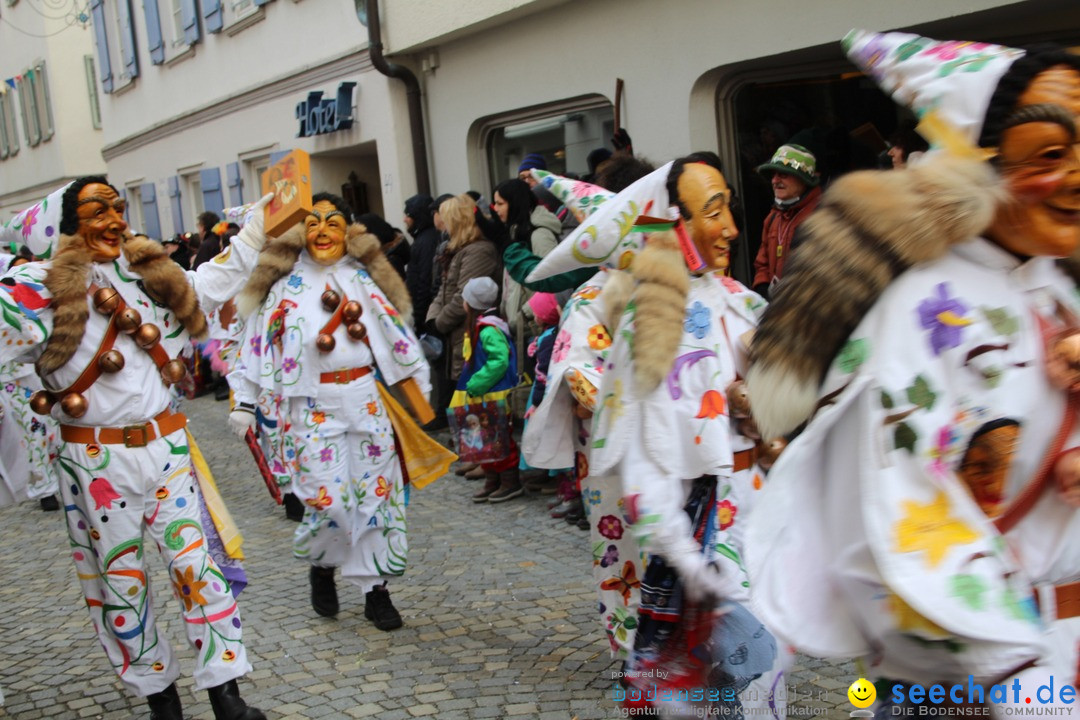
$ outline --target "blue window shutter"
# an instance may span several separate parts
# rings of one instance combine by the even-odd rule
[[[254,0],[256,6],[262,6],[270,2],[272,0]]]
[[[138,71],[137,48],[135,44],[135,38],[130,0],[118,0],[116,4],[117,12],[124,37],[121,46],[123,53],[122,61],[124,65],[125,73],[131,78],[137,77]]]
[[[130,209],[126,201],[126,188],[119,188],[117,192],[120,198],[125,201],[124,219],[126,223],[130,226],[131,221],[130,218]]]
[[[153,65],[162,64],[165,58],[165,50],[161,28],[158,0],[143,0],[144,11],[147,33],[148,48]]]
[[[169,194],[174,233],[180,233],[184,232],[182,209],[181,203],[180,180],[180,176],[173,176],[168,179],[168,196]]]
[[[207,33],[216,33],[221,31],[223,27],[223,10],[221,0],[202,0],[203,17],[205,18]]]
[[[230,204],[234,206],[239,206],[243,204],[243,181],[241,175],[239,162],[234,162],[226,165],[227,182],[229,189]]]
[[[113,89],[113,82],[108,45],[107,30],[103,4],[104,0],[90,0],[90,6],[96,41],[100,79],[101,79],[104,93],[111,93]]]
[[[184,32],[185,41],[189,44],[195,44],[199,39],[200,35],[200,31],[198,19],[198,14],[194,0],[181,0],[181,16]]]
[[[141,185],[140,192],[143,214],[144,226],[143,231],[150,237],[157,240],[162,240],[160,221],[156,198],[156,191],[154,183],[146,183]]]
[[[202,191],[204,198],[204,204],[205,210],[221,214],[225,208],[222,189],[220,171],[217,167],[208,169],[200,170],[200,182]]]

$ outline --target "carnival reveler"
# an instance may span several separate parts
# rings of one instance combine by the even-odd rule
[[[248,317],[248,335],[238,367],[242,377],[230,379],[238,404],[229,421],[240,436],[255,425],[255,406],[272,421],[263,428],[273,434],[271,464],[305,505],[305,514],[294,535],[293,555],[310,563],[311,602],[316,614],[331,618],[340,611],[334,569],[365,593],[365,616],[383,631],[399,628],[403,622],[386,589],[386,579],[404,574],[407,554],[403,460],[382,387],[414,379],[424,397],[430,392],[427,363],[412,329],[410,297],[403,281],[381,252],[379,240],[353,221],[351,210],[341,198],[321,192],[306,218],[265,247],[250,281],[236,300],[240,317]]]
[[[836,181],[806,226],[807,236],[754,338],[749,386],[759,426],[774,433],[806,427],[773,468],[764,499],[772,511],[751,520],[748,548],[755,610],[777,635],[804,652],[821,656],[864,656],[871,676],[903,690],[904,684],[964,684],[959,703],[989,703],[991,715],[1003,716],[1054,678],[1057,687],[1076,684],[1080,601],[1080,520],[1075,509],[1080,369],[1076,251],[1080,242],[1080,162],[1076,122],[1080,114],[1080,57],[1048,48],[1021,50],[983,43],[942,42],[908,34],[853,31],[843,42],[849,57],[897,100],[915,110],[935,148],[923,162],[906,169],[855,173]],[[991,693],[991,685],[1013,684],[1018,677],[1023,693]],[[969,682],[985,688],[969,697]]]
[[[728,206],[731,195],[714,154],[698,153],[669,163],[608,200],[536,268],[530,280],[584,265],[604,267],[569,301],[555,342],[545,398],[533,417],[523,442],[527,461],[538,468],[575,466],[592,527],[593,559],[602,620],[615,655],[626,659],[617,696],[638,703],[653,690],[705,690],[699,702],[680,702],[653,695],[654,712],[672,716],[709,706],[727,712],[784,705],[784,698],[769,691],[781,675],[786,655],[747,609],[748,583],[742,565],[742,526],[762,477],[755,465],[756,439],[743,404],[733,413],[728,396],[742,398],[740,378],[745,371],[744,334],[754,328],[765,301],[726,275],[730,244],[738,234]],[[630,228],[649,232],[647,243]]]
[[[264,715],[241,700],[235,680],[251,669],[243,642],[240,614],[226,578],[208,552],[202,523],[200,491],[192,470],[183,414],[170,411],[170,386],[182,378],[185,366],[176,356],[207,329],[204,312],[234,295],[248,278],[263,242],[260,204],[238,243],[195,272],[184,273],[156,242],[132,237],[123,218],[124,202],[103,176],[78,179],[21,214],[8,227],[36,256],[51,259],[14,268],[0,282],[0,360],[32,360],[45,388],[30,401],[36,413],[49,414],[60,423],[60,488],[75,565],[98,638],[125,687],[148,700],[155,720],[181,720],[181,702],[174,683],[181,673],[170,644],[157,630],[144,558],[146,534],[160,548],[182,606],[185,632],[196,654],[195,686],[207,690],[217,720],[261,720]]]

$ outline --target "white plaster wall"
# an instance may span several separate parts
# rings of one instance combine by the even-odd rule
[[[569,0],[471,0],[464,2],[449,0],[382,0],[380,10],[383,29],[383,39],[387,47],[387,53],[410,52],[450,39],[482,31],[531,14],[547,10],[567,2]]]

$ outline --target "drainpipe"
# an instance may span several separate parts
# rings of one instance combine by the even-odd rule
[[[405,82],[417,188],[418,193],[431,195],[421,99],[421,89],[417,78],[413,72],[400,64],[388,62],[383,54],[383,44],[381,40],[381,26],[378,5],[378,0],[355,0],[359,10],[362,2],[366,11],[370,59],[375,69],[388,77],[400,79]]]

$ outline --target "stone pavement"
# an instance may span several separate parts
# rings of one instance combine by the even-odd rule
[[[306,564],[290,557],[290,538],[295,525],[271,502],[246,448],[226,428],[226,406],[207,396],[185,404],[192,430],[244,535],[250,585],[239,597],[254,672],[241,682],[243,697],[275,719],[290,718],[406,720],[419,717],[447,719],[516,718],[559,720],[619,717],[610,695],[615,665],[596,621],[586,533],[547,516],[544,496],[525,497],[497,506],[473,504],[469,498],[477,484],[450,475],[411,495],[409,571],[389,585],[406,627],[384,634],[363,618],[363,594],[339,582],[342,611],[334,620],[317,617],[310,607]],[[0,510],[0,686],[7,697],[0,718],[100,718],[114,720],[149,717],[145,704],[123,691],[95,638],[75,580],[61,513],[43,513],[34,502]],[[798,716],[847,717],[846,688],[857,677],[853,667],[800,657],[790,673],[789,691],[797,697]],[[213,719],[204,693],[195,693],[190,676],[194,657],[186,643],[163,563],[148,549],[153,588],[164,607],[158,618],[186,666],[178,685],[187,718]]]

